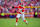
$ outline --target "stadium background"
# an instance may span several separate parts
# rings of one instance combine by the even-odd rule
[[[40,27],[40,0],[0,0],[0,27]],[[28,22],[28,26],[25,22],[22,22],[24,21],[20,18],[19,17],[18,24],[19,25],[15,26],[16,20],[16,15],[18,14],[18,10],[20,9],[16,8],[12,8],[14,5],[14,7],[18,7],[20,5],[18,4],[22,2],[24,4],[25,10],[25,20],[29,21]]]
[[[33,17],[40,18],[40,0],[0,0],[0,18],[15,18],[17,14],[19,9],[17,8],[12,8],[14,5],[14,7],[18,7],[20,5],[18,4],[22,2],[24,4],[25,10],[25,17],[28,18],[28,17],[31,18],[35,18]]]

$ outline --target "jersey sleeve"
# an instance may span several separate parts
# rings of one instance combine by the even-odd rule
[[[23,7],[19,6],[20,9]]]
[[[24,12],[24,8],[23,7],[22,12]]]

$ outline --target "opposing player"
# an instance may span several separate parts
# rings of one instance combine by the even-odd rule
[[[25,23],[26,22],[27,25],[29,23],[25,20],[24,13],[24,8],[22,3],[19,7],[19,12],[17,16],[16,17],[16,27],[17,25],[18,20],[21,16],[22,18]]]

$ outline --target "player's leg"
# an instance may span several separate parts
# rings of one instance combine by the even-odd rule
[[[26,22],[27,25],[28,23],[25,19],[24,13],[23,15],[22,13],[22,18],[24,22]]]
[[[16,16],[16,25],[17,27],[18,18]]]
[[[19,18],[21,14],[18,14],[16,17],[16,25],[17,27],[17,23]]]

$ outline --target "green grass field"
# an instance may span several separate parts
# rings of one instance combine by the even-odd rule
[[[2,19],[4,18],[0,19],[0,27],[40,27],[40,18],[26,18],[27,22],[28,20],[28,25],[24,22],[23,21],[20,17],[18,21],[18,26],[15,26],[16,20],[16,18],[8,19]]]

